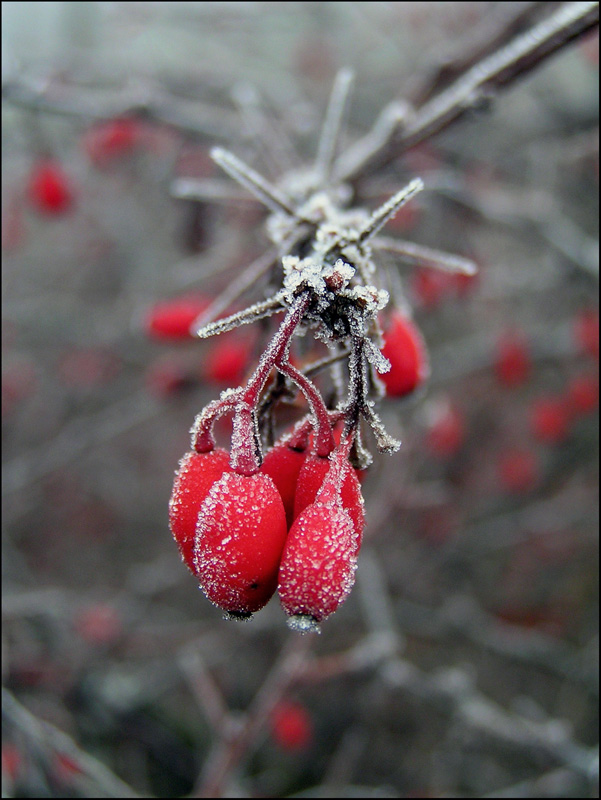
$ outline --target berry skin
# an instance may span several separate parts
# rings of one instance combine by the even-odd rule
[[[294,503],[294,518],[296,519],[307,507],[316,502],[317,495],[325,480],[331,464],[329,459],[313,455],[308,455],[305,460],[299,472]],[[344,475],[341,492],[341,499],[342,507],[349,513],[357,539],[357,551],[361,544],[364,522],[364,507],[359,480],[355,471],[347,461],[343,467]]]
[[[332,614],[347,597],[352,587],[357,563],[357,538],[350,515],[344,508],[316,503],[307,507],[296,519],[288,535],[280,567],[278,589],[282,605],[289,617],[294,618],[294,626],[301,630],[315,630],[317,624]]]
[[[389,325],[384,333],[384,345],[381,352],[391,362],[391,369],[380,376],[386,388],[386,394],[390,397],[403,397],[415,391],[428,378],[429,370],[426,348],[420,332],[412,321],[398,312],[393,312]]]
[[[208,599],[234,617],[247,617],[264,606],[275,592],[280,561],[287,534],[286,516],[282,500],[274,483],[269,476],[259,472],[252,475],[242,475],[235,472],[226,472],[211,488],[202,505],[197,519],[194,550],[194,567],[201,586]]]
[[[271,717],[271,733],[272,737],[279,747],[288,752],[298,752],[306,749],[313,739],[313,727],[311,719],[305,707],[299,703],[285,700],[279,702],[273,710]]]
[[[207,298],[202,296],[187,296],[159,303],[152,307],[147,314],[145,322],[145,329],[150,337],[161,340],[189,340],[193,338],[190,332],[190,327],[194,321],[209,305],[211,301]]]
[[[229,454],[223,449],[218,448],[210,452],[200,453],[190,451],[181,460],[176,475],[169,505],[169,521],[171,530],[180,550],[182,558],[190,570],[195,574],[194,557],[194,543],[197,519],[201,506],[212,487],[229,468]]]
[[[29,189],[29,197],[32,204],[37,210],[45,214],[57,216],[66,212],[71,208],[73,201],[73,196],[69,181],[61,165],[53,160],[46,160],[35,165],[30,176]]]
[[[521,385],[528,379],[531,367],[530,356],[527,345],[524,339],[516,333],[507,333],[500,337],[497,343],[495,361],[494,365],[497,379],[502,385],[511,388]]]
[[[298,476],[307,456],[307,451],[293,448],[286,442],[278,443],[266,453],[260,470],[271,477],[282,498],[286,514],[288,528],[292,524],[294,517],[295,498]]]

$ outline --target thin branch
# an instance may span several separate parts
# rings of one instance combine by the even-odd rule
[[[392,132],[388,140],[380,144],[357,164],[345,168],[342,156],[334,166],[334,175],[337,181],[355,182],[366,177],[397,158],[408,149],[428,139],[462,117],[465,113],[491,101],[496,91],[514,82],[566,45],[599,25],[599,11],[598,2],[570,2],[564,4],[552,15],[475,65],[447,89],[439,94],[419,109],[413,118],[409,118],[405,126]]]
[[[403,240],[386,237],[375,237],[372,242],[372,246],[376,249],[397,253],[402,256],[404,260],[414,263],[425,264],[430,267],[453,273],[458,273],[470,276],[477,274],[478,268],[475,261]]]
[[[556,4],[547,2],[497,3],[482,16],[475,28],[470,28],[459,40],[453,42],[453,51],[440,53],[436,62],[432,66],[430,73],[417,89],[410,93],[413,105],[418,108],[448,86],[489,54],[505,45],[513,38],[538,21]]]
[[[257,198],[238,191],[228,182],[224,180],[184,178],[178,178],[171,183],[170,192],[173,198],[197,201],[206,201],[256,203]]]
[[[288,216],[297,217],[296,213],[286,197],[274,186],[267,181],[258,173],[229,151],[223,148],[218,147],[211,149],[211,158],[240,184],[246,188],[269,209],[275,213],[283,213]]]
[[[258,279],[268,271],[276,262],[278,255],[276,249],[270,249],[251,262],[237,278],[229,283],[226,287],[201,314],[191,325],[190,330],[197,330],[213,321],[227,308],[245,292],[256,283]]]
[[[315,165],[315,170],[319,179],[322,184],[327,183],[340,139],[341,130],[354,78],[352,70],[344,68],[338,72],[335,79],[318,146],[318,150]]]
[[[241,311],[224,318],[208,324],[197,329],[192,329],[195,336],[199,338],[208,338],[212,336],[227,332],[242,325],[249,324],[264,318],[271,316],[279,311],[284,310],[285,306],[280,295],[278,294],[262,302],[257,303]]]
[[[423,182],[420,178],[416,178],[392,197],[380,207],[374,211],[370,218],[358,234],[357,241],[362,243],[373,237],[398,211],[403,205],[424,188]]]

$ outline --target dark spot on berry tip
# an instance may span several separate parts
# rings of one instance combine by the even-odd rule
[[[252,582],[254,583],[251,583],[249,588],[252,589],[257,589],[259,586],[260,585],[256,582]]]
[[[251,612],[237,611],[225,611],[224,615],[224,619],[228,620],[245,621],[249,620],[253,617]]]

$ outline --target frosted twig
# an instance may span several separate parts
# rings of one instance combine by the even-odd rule
[[[340,139],[341,130],[354,78],[354,74],[352,70],[346,68],[340,70],[336,75],[318,146],[315,164],[315,171],[321,186],[325,185],[329,179],[333,162]]]
[[[261,108],[259,93],[255,86],[245,81],[240,81],[232,87],[231,94],[247,129],[248,133],[254,144],[261,148],[263,159],[268,166],[272,168],[275,166],[280,173],[290,169],[291,161],[285,149],[286,145],[281,128],[269,120]]]
[[[403,205],[424,188],[423,182],[420,178],[416,178],[394,195],[386,202],[372,213],[371,217],[360,231],[357,237],[357,241],[362,243],[375,236],[380,229],[392,218]]]
[[[179,654],[178,662],[192,690],[214,731],[221,736],[227,735],[230,729],[229,719],[230,715],[222,693],[210,674],[196,643],[186,647]]]
[[[17,701],[11,692],[2,688],[2,699],[3,730],[8,730],[9,725],[20,732],[31,751],[40,750],[44,753],[56,753],[71,759],[78,768],[74,772],[81,784],[79,790],[89,792],[82,796],[96,796],[122,798],[134,798],[139,796],[134,790],[110,771],[105,765],[89,754],[80,749],[71,737],[51,724],[36,717]]]
[[[361,180],[397,158],[407,149],[429,138],[456,121],[467,112],[492,99],[495,91],[511,84],[568,43],[598,26],[599,20],[598,2],[569,2],[563,4],[548,17],[492,54],[486,56],[450,86],[420,108],[401,130],[393,129],[389,139],[376,145],[373,151],[357,164],[342,169],[343,156],[334,167],[335,180],[343,182]]]
[[[228,740],[222,740],[209,758],[205,765],[197,786],[191,796],[211,798],[223,796],[226,781],[236,767],[253,746],[257,746],[260,741],[260,734],[267,722],[273,710],[290,685],[298,679],[306,667],[306,658],[312,642],[312,637],[300,637],[292,634],[284,645],[278,659],[255,696],[238,732]]]
[[[469,259],[403,240],[380,236],[372,239],[372,248],[392,252],[402,255],[404,260],[427,265],[447,272],[464,274],[470,276],[475,275],[478,270],[476,263]]]
[[[257,172],[242,161],[231,152],[222,148],[216,147],[211,150],[211,158],[239,183],[250,191],[262,203],[273,212],[277,214],[283,213],[288,216],[297,217],[296,213],[286,197],[281,193],[279,189],[268,182]]]
[[[242,325],[251,323],[270,316],[285,309],[285,305],[280,294],[276,295],[262,302],[259,302],[243,310],[194,330],[194,335],[200,338],[206,338],[229,331]]]
[[[183,178],[178,178],[171,183],[170,191],[172,196],[178,199],[218,202],[257,203],[257,198],[238,191],[227,180]]]
[[[217,317],[254,284],[276,261],[278,255],[276,249],[270,249],[251,262],[236,279],[228,283],[226,287],[200,315],[192,324],[190,328],[193,332],[212,322]]]

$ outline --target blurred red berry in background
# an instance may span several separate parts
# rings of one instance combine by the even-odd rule
[[[390,361],[391,367],[389,371],[379,375],[386,388],[386,394],[390,397],[403,397],[412,392],[422,384],[428,377],[429,369],[426,347],[420,331],[412,320],[395,309],[391,315],[384,331],[384,344],[382,348],[382,354]]]
[[[76,631],[85,642],[92,645],[104,645],[112,643],[119,638],[123,631],[122,621],[118,612],[113,606],[99,602],[79,610],[74,619],[74,626]]]
[[[73,202],[73,191],[69,180],[61,164],[51,159],[47,159],[34,164],[30,175],[28,189],[29,199],[34,208],[44,214],[51,215],[60,215],[71,209]]]
[[[162,340],[189,340],[194,338],[190,332],[191,324],[210,306],[211,300],[205,296],[198,294],[188,295],[157,303],[148,310],[145,319],[144,326],[148,335],[155,339]]]
[[[568,437],[570,416],[568,404],[563,397],[548,396],[539,398],[533,402],[530,411],[530,423],[533,436],[540,441],[547,444],[557,444],[562,442]]]
[[[249,367],[252,347],[252,343],[246,339],[238,337],[229,337],[225,336],[211,344],[211,348],[206,356],[202,370],[203,378],[211,383],[222,385],[226,384],[237,385],[241,383]]]
[[[509,387],[514,387],[522,384],[530,377],[531,363],[529,349],[526,339],[522,334],[516,331],[504,332],[497,341],[494,364],[497,378],[502,385]]]
[[[498,478],[502,489],[511,493],[525,493],[531,491],[539,481],[539,468],[538,461],[534,453],[529,450],[515,447],[507,450],[500,454],[497,464]]]
[[[599,357],[599,313],[597,309],[584,309],[577,314],[574,320],[574,337],[576,345],[583,353],[591,356],[597,360]]]
[[[111,162],[124,157],[132,153],[140,143],[142,134],[140,122],[132,117],[123,117],[101,122],[88,130],[84,137],[84,147],[91,162],[100,168],[107,166]]]
[[[276,744],[284,750],[291,752],[298,752],[305,749],[311,744],[313,737],[313,727],[311,718],[304,706],[297,702],[289,701],[280,701],[273,711],[271,718],[271,735]]]
[[[431,454],[439,458],[446,459],[455,455],[463,445],[466,434],[466,424],[463,414],[455,407],[449,404],[444,404],[435,409],[433,416],[426,434],[425,444]]]
[[[599,401],[599,378],[598,374],[584,373],[575,376],[570,380],[568,385],[566,402],[571,413],[575,417],[588,414],[592,412],[598,407]]]

